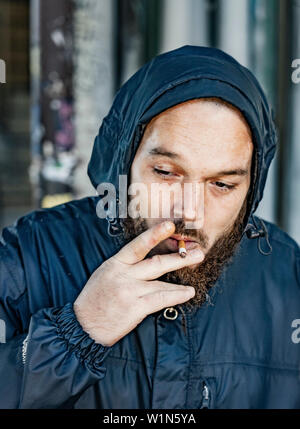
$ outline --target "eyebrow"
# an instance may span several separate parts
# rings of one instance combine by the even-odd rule
[[[244,176],[248,175],[249,171],[248,169],[238,168],[235,169],[225,170],[220,171],[210,177],[221,176],[229,176],[233,175]],[[149,154],[154,155],[166,156],[172,159],[178,159],[182,158],[180,155],[174,152],[167,151],[159,147],[155,148],[154,148],[149,151]]]
[[[163,149],[159,147],[155,148],[154,148],[149,151],[149,154],[153,155],[157,155],[166,156],[173,159],[176,158],[182,158],[178,154],[174,152],[166,151]]]
[[[237,169],[229,170],[224,170],[217,173],[216,176],[236,175],[243,176],[244,176],[248,174],[248,170],[240,168]]]

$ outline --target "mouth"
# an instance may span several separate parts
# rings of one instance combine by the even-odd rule
[[[190,250],[201,247],[200,246],[200,245],[196,240],[183,235],[175,234],[174,234],[166,240],[166,244],[170,250],[175,252],[178,251],[178,242],[181,240],[185,242],[186,250]]]
[[[178,241],[193,242],[199,243],[198,242],[198,241],[192,238],[190,238],[186,236],[177,234],[173,234],[170,238]]]

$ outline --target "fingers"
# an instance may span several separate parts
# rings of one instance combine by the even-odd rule
[[[181,289],[181,284],[180,287],[172,290],[167,290],[165,286],[161,289],[153,293],[147,294],[140,298],[142,306],[144,313],[149,314],[153,313],[162,309],[180,304],[185,302],[192,298],[195,294],[195,289],[192,287],[184,286],[184,289]],[[177,285],[173,285],[172,284],[173,288]]]
[[[158,243],[167,238],[174,233],[175,227],[174,222],[167,221],[154,226],[141,234],[134,239],[120,250],[113,258],[123,263],[128,264],[134,264],[144,259],[145,256],[149,253],[151,249],[155,247]]]
[[[155,279],[168,272],[176,270],[193,264],[197,264],[203,261],[204,257],[203,252],[199,249],[193,249],[188,252],[185,258],[181,258],[178,253],[173,253],[162,255],[156,255],[150,258],[148,258],[131,267],[130,268],[130,275],[134,278],[141,280],[151,280]]]
[[[194,291],[194,287],[188,286],[160,281],[156,280],[157,281],[150,281],[145,283],[144,282],[142,287],[140,286],[137,294],[138,298],[142,298],[150,294],[161,291],[175,291],[184,292],[188,289],[191,289],[191,291]]]

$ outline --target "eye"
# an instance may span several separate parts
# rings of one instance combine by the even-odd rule
[[[153,170],[155,173],[161,176],[165,176],[169,177],[174,175],[173,173],[165,170],[159,169],[155,167],[154,166]]]
[[[214,184],[221,190],[223,191],[227,191],[231,189],[235,188],[236,185],[229,185],[219,181],[217,181],[212,184]]]

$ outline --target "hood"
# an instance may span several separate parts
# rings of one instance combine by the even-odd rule
[[[274,114],[259,83],[251,72],[240,64],[231,56],[218,49],[198,46],[185,46],[178,49],[159,55],[146,64],[133,75],[120,89],[117,93],[110,111],[104,119],[95,140],[91,157],[88,167],[88,174],[95,189],[101,182],[108,182],[114,184],[118,194],[118,181],[119,175],[129,175],[130,168],[146,124],[155,116],[167,109],[175,105],[192,99],[204,97],[218,97],[230,103],[240,110],[251,128],[254,147],[254,155],[252,167],[252,178],[247,212],[245,220],[245,230],[249,238],[254,238],[266,235],[266,229],[256,225],[253,214],[262,198],[268,170],[276,149],[277,134],[274,122]]]

